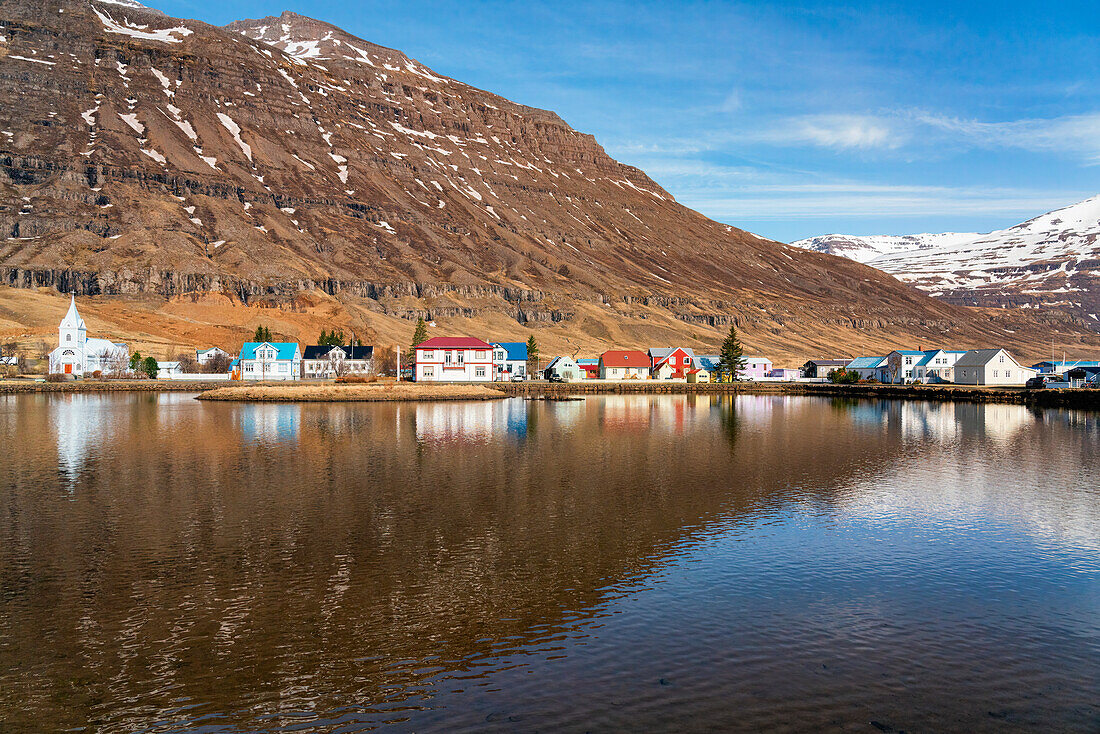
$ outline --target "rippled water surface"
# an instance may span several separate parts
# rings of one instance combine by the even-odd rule
[[[511,400],[469,404],[238,405],[201,403],[185,395],[77,395],[0,397],[0,731],[352,731],[386,726],[415,731],[1100,731],[1100,415],[1009,406],[833,400],[801,397],[613,396],[561,402]]]

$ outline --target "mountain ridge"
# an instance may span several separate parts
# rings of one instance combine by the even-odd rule
[[[959,305],[1068,309],[1100,322],[1100,195],[1039,215],[1014,226],[982,234],[951,233],[898,236],[865,236],[828,235],[797,241],[791,245],[856,259],[890,274],[934,296]]]

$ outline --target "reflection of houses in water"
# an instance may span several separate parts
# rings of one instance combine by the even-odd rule
[[[273,404],[256,403],[239,405],[236,410],[236,419],[242,438],[250,440],[273,441],[297,441],[299,437],[301,416],[301,406],[296,404]]]
[[[510,435],[523,437],[527,432],[527,406],[525,401],[517,399],[468,402],[437,402],[417,403],[414,408],[417,440],[440,441],[464,440],[469,441],[487,441],[496,436]]]

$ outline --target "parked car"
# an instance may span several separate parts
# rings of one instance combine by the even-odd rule
[[[1053,389],[1068,388],[1072,387],[1071,383],[1062,379],[1055,375],[1038,375],[1026,381],[1025,387],[1032,389]]]
[[[526,380],[526,376],[518,373],[511,376],[511,382],[520,382]]]

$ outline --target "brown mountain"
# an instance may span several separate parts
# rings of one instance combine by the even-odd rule
[[[1065,344],[1093,338],[1079,320],[1053,314],[1041,325],[1033,315],[964,309],[932,300],[869,267],[775,243],[708,219],[682,206],[641,171],[611,159],[591,136],[575,131],[552,112],[526,107],[438,74],[401,53],[358,39],[328,24],[290,13],[218,27],[174,19],[126,0],[0,0],[0,96],[19,103],[0,105],[0,281],[14,287],[44,287],[127,301],[135,311],[166,311],[165,303],[220,294],[240,308],[273,307],[285,312],[318,312],[316,324],[342,323],[402,343],[407,319],[427,313],[449,330],[518,338],[536,326],[556,348],[594,349],[614,341],[626,347],[686,340],[692,346],[712,345],[731,318],[741,324],[749,347],[792,358],[838,350],[848,353],[923,340],[962,346],[1003,342],[1026,350],[1032,338],[1056,330]],[[286,335],[309,339],[316,323],[306,318]],[[237,338],[223,329],[194,339]],[[224,313],[209,323],[224,328]]]

